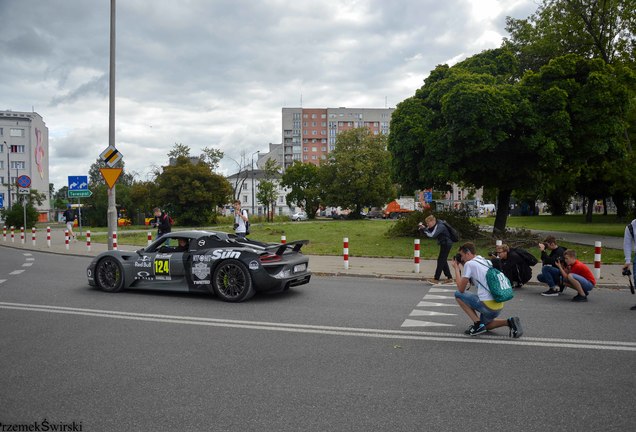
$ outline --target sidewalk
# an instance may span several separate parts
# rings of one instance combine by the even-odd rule
[[[369,277],[396,279],[421,280],[433,277],[436,264],[436,260],[421,260],[420,267],[420,273],[415,273],[414,259],[392,258],[349,257],[349,269],[345,270],[343,256],[330,256],[308,255],[310,267],[314,275],[331,276],[346,276]],[[6,240],[0,238],[0,246],[29,250],[75,256],[95,256],[107,250],[107,243],[91,243],[91,251],[87,251],[86,242],[71,242],[67,251],[64,240],[64,232],[62,228],[52,228],[51,237],[51,247],[47,247],[46,232],[41,231],[37,232],[36,245],[32,245],[31,232],[25,233],[25,241],[22,245],[19,230],[16,234],[12,243],[9,232],[7,232]],[[603,265],[601,269],[601,276],[597,283],[597,287],[612,288],[628,288],[628,279],[622,275],[622,265]],[[146,245],[122,245],[117,249],[125,251],[134,251]],[[535,276],[539,268],[536,265],[533,269],[533,277],[527,285],[540,285]],[[557,237],[569,233],[556,233]]]

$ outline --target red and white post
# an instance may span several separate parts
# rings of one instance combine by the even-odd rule
[[[20,230],[21,234],[20,239],[21,237],[21,243],[24,244],[25,244],[25,231],[24,227],[21,227]]]
[[[600,278],[601,272],[601,260],[602,242],[598,241],[595,241],[594,267],[593,272],[594,277],[598,280]]]
[[[7,229],[6,225],[4,226],[3,227],[3,241],[7,242],[6,241],[6,237]]]
[[[113,250],[118,250],[117,241],[117,233],[118,232],[114,231],[112,237]]]
[[[420,273],[420,239],[414,239],[414,272],[416,273]]]
[[[148,231],[150,232],[147,232],[147,245],[149,246],[152,242],[152,232]]]
[[[36,228],[34,227],[32,227],[32,245],[35,246],[36,246]]]
[[[343,251],[344,265],[344,269],[347,270],[349,269],[349,240],[346,236],[343,239]]]
[[[65,237],[65,246],[66,250],[69,250],[69,231],[67,230],[64,231]]]
[[[87,230],[86,233],[86,241],[87,251],[91,252],[91,234],[90,230]]]
[[[50,226],[47,226],[47,247],[51,248],[51,230]]]
[[[286,237],[285,235],[281,235],[281,242],[282,244],[286,244]]]
[[[13,226],[11,226],[11,242],[14,243],[15,241],[15,237],[14,233],[15,231],[15,227]]]

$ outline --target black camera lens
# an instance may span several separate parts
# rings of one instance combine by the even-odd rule
[[[624,270],[623,268],[622,275],[627,276],[631,276],[632,273],[630,269],[629,268],[625,268]]]
[[[458,252],[453,258],[453,260],[459,263],[462,263],[462,258],[460,254]]]

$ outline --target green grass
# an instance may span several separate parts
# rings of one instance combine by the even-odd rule
[[[565,232],[602,235],[619,237],[623,236],[626,222],[617,220],[615,215],[602,216],[594,214],[591,223],[586,223],[583,215],[546,216],[516,216],[507,218],[507,228],[519,228],[532,229],[546,231]],[[482,225],[493,226],[495,217],[476,218],[476,222]]]
[[[413,258],[413,238],[389,238],[385,234],[395,221],[379,220],[342,221],[318,220],[315,221],[292,222],[256,223],[252,225],[250,238],[266,242],[280,242],[281,235],[285,234],[287,241],[306,239],[311,242],[302,248],[304,253],[318,255],[343,255],[343,237],[349,237],[349,256]],[[118,232],[118,243],[144,246],[147,242],[147,227],[136,227],[143,232],[134,233],[127,230]],[[583,262],[593,262],[594,246],[575,245],[562,241],[561,246],[575,249]],[[439,248],[434,240],[421,239],[421,258],[426,259],[436,259]],[[623,263],[622,250],[603,249],[603,263]],[[479,253],[485,256],[489,250],[494,249],[494,240],[487,238],[465,240],[475,242]],[[99,242],[106,242],[106,229],[95,230],[91,229],[92,241]],[[231,225],[220,225],[206,229],[232,232]],[[539,248],[530,247],[529,251],[539,257]],[[154,239],[157,230],[152,230]],[[185,229],[177,226],[174,230]],[[542,219],[541,216],[529,219]],[[535,226],[526,226],[526,228],[535,228]],[[481,223],[487,219],[481,218]]]

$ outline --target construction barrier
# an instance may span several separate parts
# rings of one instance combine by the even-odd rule
[[[50,226],[47,226],[47,247],[51,248],[51,230]]]
[[[113,250],[118,250],[117,241],[117,231],[113,232],[112,238]]]
[[[595,245],[594,264],[593,274],[598,284],[598,279],[600,279],[601,271],[601,259],[602,243],[599,241],[595,241]]]
[[[414,272],[416,273],[420,273],[420,239],[415,239],[414,242],[414,263],[415,267]]]
[[[36,228],[34,227],[32,227],[32,245],[35,246],[36,246]]]
[[[87,230],[86,233],[86,239],[87,251],[91,252],[91,234],[90,230]]]
[[[349,241],[347,237],[343,238],[343,249],[344,265],[344,269],[349,269]]]

